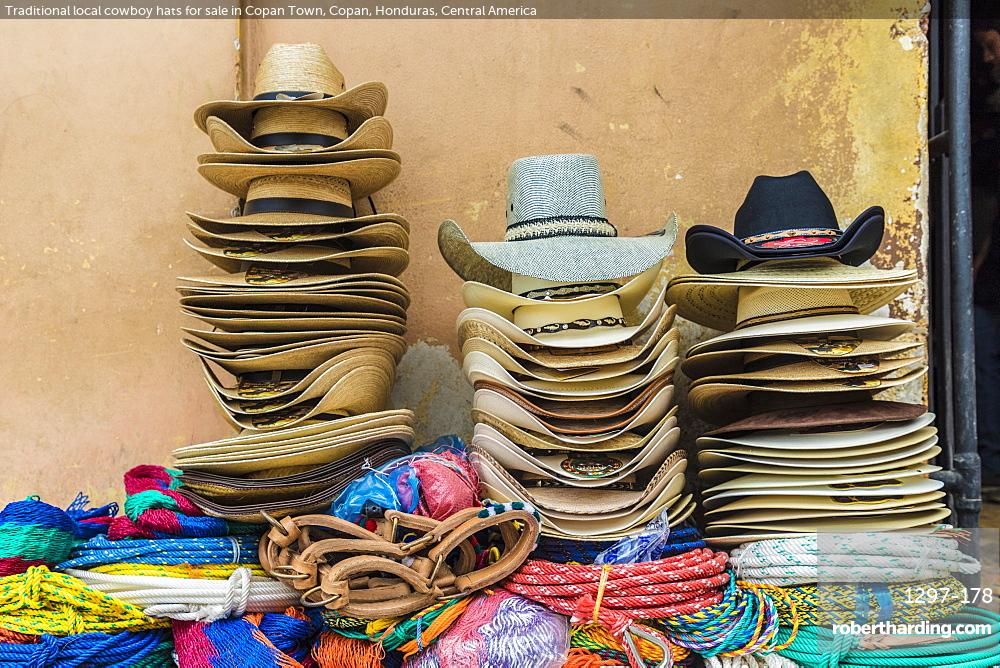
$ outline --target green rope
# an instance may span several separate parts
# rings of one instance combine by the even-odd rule
[[[1000,647],[998,641],[1000,630],[1000,614],[974,607],[965,607],[957,614],[944,618],[939,622],[950,624],[985,624],[990,626],[991,632],[984,635],[957,635],[951,640],[942,640],[931,644],[896,647],[885,649],[861,649],[856,647],[856,641],[849,636],[834,636],[829,628],[813,626],[801,626],[793,643],[779,653],[806,668],[890,668],[960,666],[964,668],[989,668],[1000,665]],[[791,632],[790,627],[782,626],[778,635],[779,642],[787,640]],[[840,641],[845,637],[851,640],[850,644]]]

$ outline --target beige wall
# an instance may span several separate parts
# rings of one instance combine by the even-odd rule
[[[410,312],[411,351],[401,366],[395,402],[417,409],[425,435],[469,428],[464,406],[469,394],[454,359],[453,320],[460,309],[459,282],[438,255],[434,233],[441,219],[454,216],[474,239],[497,239],[502,234],[505,168],[526,153],[595,152],[604,168],[610,217],[624,235],[656,229],[672,210],[683,222],[728,225],[754,175],[810,168],[827,190],[844,220],[877,202],[892,214],[891,236],[875,263],[922,267],[925,239],[924,123],[926,55],[922,33],[914,21],[353,21],[275,21],[241,24],[243,71],[249,74],[272,41],[315,41],[324,45],[351,84],[373,79],[384,80],[404,173],[375,201],[408,217],[413,229],[411,268],[402,276],[415,295]],[[229,203],[194,174],[194,156],[210,146],[190,122],[190,111],[202,101],[232,93],[235,23],[202,22],[0,24],[0,50],[15,80],[0,93],[0,269],[5,290],[3,345],[9,386],[0,413],[0,437],[16,453],[0,478],[0,499],[39,492],[61,501],[82,487],[101,499],[118,491],[120,471],[138,462],[166,462],[171,447],[227,433],[190,357],[178,342],[173,276],[205,268],[181,243],[184,208],[218,212]],[[926,325],[924,293],[918,288],[896,310]],[[687,271],[680,243],[667,273]],[[706,334],[689,326],[686,341]]]

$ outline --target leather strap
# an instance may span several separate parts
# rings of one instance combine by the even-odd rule
[[[494,527],[499,527],[504,543],[504,549],[498,560],[482,569],[461,574],[456,578],[455,585],[459,592],[466,593],[487,587],[503,579],[515,571],[528,557],[535,547],[540,530],[539,522],[531,511],[511,509],[481,517],[476,517],[465,522],[451,532],[438,544],[428,552],[428,557],[436,563],[443,560],[460,544],[479,532]],[[521,522],[525,527],[519,531],[514,527],[514,522]]]

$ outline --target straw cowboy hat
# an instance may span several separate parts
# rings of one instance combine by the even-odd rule
[[[688,262],[698,273],[709,274],[734,272],[757,263],[770,260],[823,257],[833,258],[847,265],[857,266],[871,258],[880,246],[884,231],[884,210],[876,205],[866,209],[845,229],[841,231],[833,205],[808,170],[785,176],[757,176],[735,216],[734,235],[714,226],[697,225],[687,230],[685,245]]]
[[[856,360],[867,358],[886,359],[890,356],[910,352],[923,344],[913,341],[880,341],[858,338],[852,335],[841,335],[820,333],[812,337],[804,336],[800,338],[766,342],[749,341],[746,347],[737,349],[710,351],[687,357],[682,363],[681,368],[685,375],[694,380],[707,376],[740,373],[749,365],[765,362],[785,362],[811,360],[827,362]]]
[[[358,215],[353,202],[361,197],[354,194],[350,183],[342,178],[331,176],[274,173],[253,178],[239,196],[245,201],[238,216],[211,217],[191,212],[186,213],[198,227],[209,233],[237,232],[251,228],[264,228],[268,237],[317,232],[316,228],[338,231],[360,230],[366,226],[381,223],[394,223],[409,233],[409,225],[403,217],[390,213],[377,213]]]
[[[225,153],[272,154],[291,152],[300,153],[306,152],[331,154],[354,150],[387,150],[392,148],[393,130],[388,120],[382,116],[375,116],[357,124],[349,122],[344,114],[331,110],[291,105],[281,105],[259,111],[253,115],[250,130],[245,135],[219,117],[211,116],[206,119],[204,128],[217,152]]]
[[[230,127],[238,136],[250,139],[251,144],[258,147],[293,146],[312,146],[331,147],[350,137],[350,129],[357,131],[364,121],[384,114],[388,94],[385,85],[379,82],[367,82],[346,90],[344,77],[319,45],[310,43],[296,44],[277,43],[271,47],[259,65],[256,75],[252,99],[244,101],[223,100],[206,103],[197,108],[194,115],[195,124],[206,133],[208,118],[215,117]],[[386,144],[385,137],[374,141],[379,144]]]
[[[672,422],[657,430],[656,436],[648,441],[642,448],[622,451],[595,451],[590,449],[533,452],[525,449],[494,428],[482,423],[476,425],[470,448],[484,451],[508,471],[519,471],[551,479],[567,486],[590,487],[606,486],[625,479],[642,470],[661,466],[667,455],[676,448],[680,433],[675,416]]]
[[[922,367],[897,377],[871,376],[849,380],[760,382],[748,381],[726,382],[707,382],[691,387],[688,394],[689,405],[693,411],[704,419],[714,424],[725,424],[733,419],[744,417],[754,412],[771,410],[790,406],[817,405],[847,401],[856,401],[872,395],[916,380],[926,374],[928,368]]]
[[[677,232],[676,219],[672,214],[663,228],[642,237],[619,237],[616,229],[607,219],[604,190],[598,160],[592,155],[567,154],[528,157],[515,160],[508,172],[506,238],[500,242],[471,242],[455,221],[447,220],[439,227],[438,242],[442,255],[453,270],[465,280],[484,283],[503,290],[511,291],[511,273],[563,283],[583,283],[616,279],[640,274],[663,260],[671,251]]]
[[[916,282],[916,270],[886,270],[847,266],[828,259],[775,261],[730,274],[680,276],[670,281],[667,288],[667,302],[677,305],[679,315],[698,324],[724,331],[742,328],[759,322],[833,313],[870,313],[890,302]]]
[[[342,274],[316,274],[280,267],[256,265],[249,268],[245,271],[227,275],[221,275],[182,277],[178,279],[192,285],[179,287],[178,291],[193,290],[208,292],[235,293],[266,291],[291,291],[314,292],[351,290],[356,287],[367,288],[376,287],[380,289],[396,291],[408,306],[409,296],[405,286],[398,278],[384,274],[366,274],[362,273]]]
[[[376,333],[368,334],[273,346],[266,346],[251,350],[228,351],[204,344],[194,339],[184,338],[181,343],[201,358],[214,363],[234,375],[250,373],[310,369],[337,355],[360,347],[376,347],[389,351],[398,363],[406,349],[405,341],[399,335]]]
[[[582,348],[570,349],[542,346],[526,343],[523,331],[515,329],[511,337],[510,324],[498,328],[475,318],[462,318],[460,313],[458,324],[458,338],[464,354],[477,350],[492,355],[498,347],[508,356],[524,364],[570,373],[575,372],[587,372],[613,365],[624,365],[641,366],[660,353],[659,346],[665,336],[675,340],[678,335],[674,323],[675,306],[661,309],[656,321],[627,342],[600,348]],[[481,345],[481,341],[486,341],[489,347]]]
[[[766,364],[764,368],[759,368],[727,374],[705,376],[693,381],[691,387],[706,383],[716,382],[763,381],[820,381],[859,378],[884,374],[923,363],[923,357],[909,357],[887,360],[881,360],[875,356],[858,358],[827,360],[797,360],[776,364]]]
[[[316,177],[328,177],[323,183],[330,188],[336,188],[341,195],[340,207],[316,205],[312,199],[306,205],[297,207],[303,210],[290,209],[295,203],[284,202],[260,204],[267,212],[290,213],[311,213],[333,217],[354,218],[354,211],[350,203],[368,196],[389,184],[399,174],[400,164],[397,160],[384,157],[366,158],[336,162],[305,162],[305,160],[322,160],[324,156],[302,156],[302,162],[294,164],[206,163],[199,165],[198,172],[213,185],[242,199],[247,199],[253,181],[262,177],[285,176]],[[248,213],[257,213],[255,208]],[[349,201],[343,201],[345,197],[349,197]]]
[[[860,338],[876,340],[890,340],[913,329],[915,324],[906,320],[867,315],[845,313],[807,317],[789,320],[777,320],[730,331],[694,345],[688,351],[689,357],[716,350],[738,350],[749,341],[772,340],[784,339],[805,334],[832,333],[854,333]]]
[[[466,308],[459,314],[458,323],[459,331],[470,320],[485,324],[519,347],[536,346],[545,348],[576,349],[624,344],[651,327],[667,310],[663,302],[665,292],[660,292],[650,308],[644,313],[637,312],[623,313],[619,301],[614,297],[584,300],[555,304],[539,300],[530,307],[518,308],[513,321],[487,309],[479,308]]]
[[[219,267],[230,272],[237,272],[246,267],[247,263],[277,264],[284,267],[302,264],[327,263],[347,271],[382,273],[395,276],[401,274],[409,264],[409,252],[405,249],[393,246],[374,247],[345,250],[332,246],[306,244],[292,245],[280,245],[235,243],[215,240],[194,242],[184,239],[185,244]]]

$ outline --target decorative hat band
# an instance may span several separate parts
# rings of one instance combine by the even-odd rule
[[[762,248],[773,248],[777,249],[807,247],[829,244],[833,242],[842,234],[841,230],[826,228],[802,228],[800,229],[791,229],[769,232],[751,236],[741,239],[742,243],[749,245],[756,245]]]
[[[278,91],[271,91],[255,95],[253,101],[286,101],[309,100],[323,99],[333,97],[333,95],[317,91],[303,91],[282,90]]]
[[[262,176],[250,182],[246,202],[243,208],[243,216],[264,213],[296,213],[341,218],[354,218],[355,214],[350,186],[346,180],[334,177],[308,176]]]
[[[857,315],[860,311],[853,303],[849,291],[844,289],[810,288],[805,289],[793,288],[754,287],[740,287],[737,305],[737,330],[751,326],[786,320],[824,315],[847,314]]]
[[[554,237],[569,236],[604,237],[617,237],[617,230],[607,219],[603,218],[584,216],[553,216],[551,217],[539,218],[508,224],[505,236],[505,241],[515,241],[536,240]]]
[[[348,123],[346,117],[336,111],[312,107],[294,109],[278,106],[258,109],[254,114],[251,140],[254,145],[260,148],[268,148],[298,146],[310,147],[317,146],[326,148],[338,144],[348,136]]]
[[[567,301],[561,302],[541,301],[536,305],[526,305],[515,308],[513,312],[513,323],[530,336],[541,334],[554,334],[567,331],[591,329],[597,327],[625,327],[625,322],[617,295],[605,295],[583,301]]]

